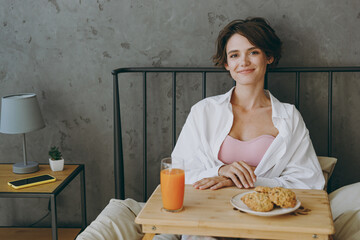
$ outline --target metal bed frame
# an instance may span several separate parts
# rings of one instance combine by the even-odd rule
[[[214,73],[229,72],[223,68],[213,67],[136,67],[134,68],[119,68],[112,71],[113,79],[113,97],[114,119],[114,160],[115,192],[115,198],[121,199],[125,199],[124,165],[121,120],[119,86],[119,74],[124,73],[142,73],[143,90],[143,193],[144,201],[147,200],[147,116],[147,73],[172,73],[172,145],[174,148],[176,141],[176,79],[177,73],[202,73],[202,98],[206,98],[206,91],[207,73]],[[268,72],[275,73],[295,73],[295,106],[299,109],[300,97],[300,89],[301,73],[320,73],[320,72],[328,74],[328,120],[327,143],[327,156],[332,156],[332,111],[333,73],[340,72],[360,72],[360,67],[285,67],[281,68],[269,69]],[[267,74],[265,77],[265,88],[267,89],[268,83]]]

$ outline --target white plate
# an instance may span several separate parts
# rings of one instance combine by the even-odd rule
[[[256,191],[249,191],[234,196],[230,201],[233,206],[238,209],[242,211],[253,215],[262,216],[274,216],[286,214],[294,211],[300,207],[301,203],[298,199],[296,204],[295,207],[291,208],[275,208],[272,210],[268,212],[260,212],[254,211],[247,207],[247,206],[241,199],[241,198],[243,195]]]

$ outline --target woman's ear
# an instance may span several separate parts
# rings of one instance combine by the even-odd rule
[[[268,57],[267,60],[267,64],[272,64],[274,60],[274,57],[270,56],[272,57]]]
[[[227,63],[224,63],[224,66],[226,70],[229,70],[229,67]]]

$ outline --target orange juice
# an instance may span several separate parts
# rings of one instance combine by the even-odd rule
[[[185,180],[185,176],[184,171],[185,170],[173,168],[175,169],[165,169],[161,170],[160,178],[161,186],[162,197],[163,207],[167,210],[177,210],[181,209],[183,205],[184,194]]]

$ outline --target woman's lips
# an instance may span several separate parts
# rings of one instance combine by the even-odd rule
[[[242,70],[237,72],[237,73],[244,74],[252,73],[255,69],[246,69]]]

